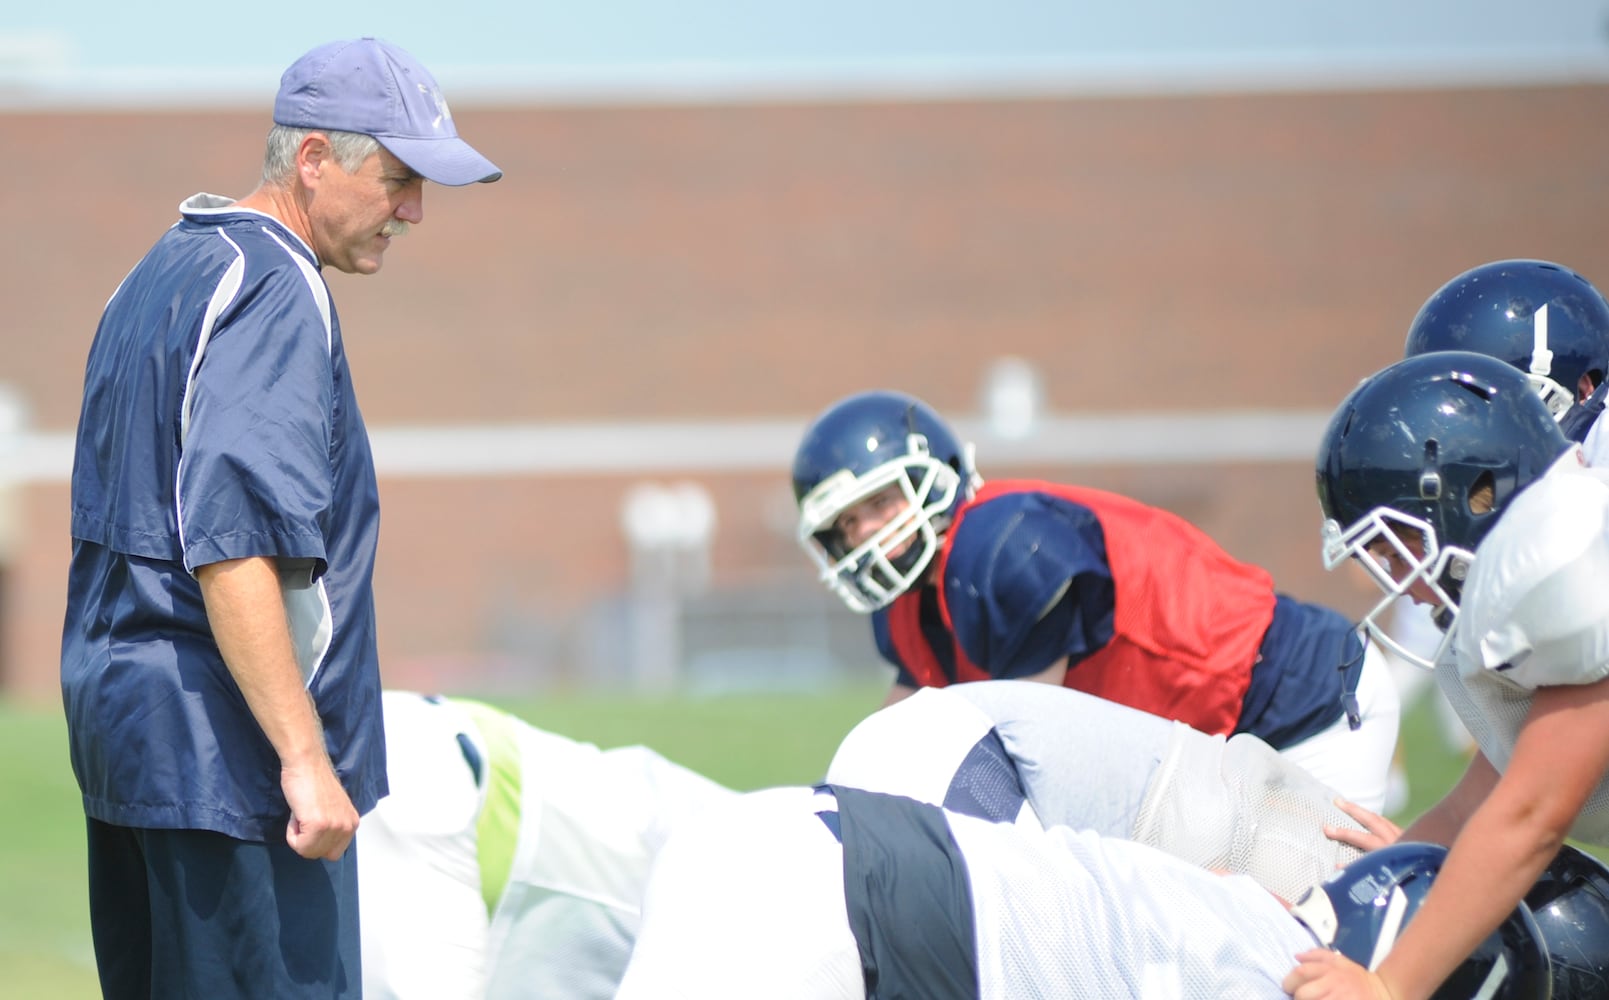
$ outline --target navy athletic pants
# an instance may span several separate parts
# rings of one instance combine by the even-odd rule
[[[93,941],[102,991],[106,1000],[274,998],[360,998],[361,988],[356,849],[354,843],[337,863],[301,858],[281,839],[271,843],[241,841],[212,831],[128,828],[88,819],[89,898]]]

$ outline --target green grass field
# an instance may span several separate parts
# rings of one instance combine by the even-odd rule
[[[89,1000],[99,996],[89,936],[84,868],[84,825],[79,796],[68,762],[64,722],[58,709],[22,709],[0,702],[0,816],[6,817],[0,847],[0,1000]],[[640,743],[732,787],[743,789],[818,781],[838,742],[854,723],[876,707],[887,688],[881,685],[814,695],[776,695],[677,700],[572,697],[522,701],[488,699],[549,730],[604,746]]]
[[[0,960],[0,1000],[88,1000],[98,995],[89,937],[84,885],[83,822],[77,790],[67,761],[65,730],[59,711],[21,708],[0,703],[0,816],[7,818],[0,842]],[[807,784],[819,778],[839,740],[857,720],[876,707],[885,689],[877,686],[810,695],[748,695],[701,699],[648,700],[573,696],[524,701],[490,699],[545,729],[605,746],[641,743],[734,788],[749,789],[781,784]],[[1398,819],[1410,818],[1434,801],[1461,773],[1462,761],[1440,745],[1427,711],[1415,709],[1405,720],[1402,739],[1409,769],[1411,799]]]

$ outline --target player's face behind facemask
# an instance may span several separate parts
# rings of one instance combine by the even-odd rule
[[[963,446],[933,410],[911,396],[876,391],[846,398],[827,410],[808,429],[794,459],[793,480],[799,509],[798,540],[818,569],[821,582],[857,614],[879,610],[923,581],[955,512],[978,485],[969,446]]]
[[[1354,559],[1384,595],[1359,621],[1377,642],[1405,661],[1428,670],[1450,641],[1447,627],[1459,609],[1454,585],[1466,577],[1473,555],[1458,547],[1441,548],[1436,542],[1434,528],[1426,522],[1383,507],[1375,509],[1343,532],[1334,521],[1325,522],[1323,551],[1325,567],[1331,571]],[[1441,631],[1441,641],[1428,656],[1404,643],[1389,629],[1393,611],[1401,596],[1431,608],[1432,617]]]

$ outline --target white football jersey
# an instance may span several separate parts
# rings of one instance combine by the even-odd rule
[[[1584,467],[1573,448],[1547,473],[1518,495],[1480,545],[1464,587],[1451,642],[1436,665],[1436,679],[1488,760],[1501,774],[1507,767],[1538,686],[1590,684],[1609,676],[1609,470]],[[1596,844],[1609,844],[1609,778],[1604,777],[1569,833],[1573,838]]]
[[[1059,826],[1038,835],[964,816],[949,815],[949,825],[967,865],[975,911],[980,1000],[1016,1000],[1029,997],[1126,1000],[1133,998],[1286,997],[1280,985],[1299,952],[1317,945],[1316,939],[1270,894],[1245,875],[1218,875],[1141,844]]]
[[[1585,459],[1588,465],[1601,468],[1609,468],[1609,423],[1601,413],[1591,426],[1582,443]]]
[[[361,821],[357,837],[365,998],[449,998],[549,997],[612,998],[634,941],[648,870],[670,830],[678,821],[733,792],[640,746],[604,750],[538,729],[506,713],[471,702],[387,690],[383,703],[391,794]]]
[[[1245,873],[1282,898],[1292,900],[1357,856],[1357,850],[1323,836],[1324,824],[1360,828],[1333,804],[1337,794],[1253,735],[1215,736],[1084,692],[1030,681],[992,680],[923,689],[865,719],[846,736],[829,767],[827,783],[899,795],[982,819],[1032,826],[1062,826],[1136,840],[1203,867]]]
[[[995,680],[924,688],[858,723],[842,741],[827,771],[826,782],[899,795],[995,820],[1085,827],[1110,836],[1128,836],[1136,823],[1149,781],[1167,755],[1176,723],[1084,692],[1023,680]],[[1004,778],[1016,787],[997,787]],[[1002,765],[1013,773],[999,775]]]
[[[949,919],[956,938],[972,943],[979,1000],[1146,998],[1284,998],[1279,982],[1316,939],[1272,896],[1246,876],[1220,876],[1142,845],[1065,828],[1042,830],[944,812],[973,904],[971,919],[951,908],[919,915],[878,910],[881,946],[905,951],[920,964],[933,944],[918,928]],[[848,914],[843,848],[825,817],[837,808],[811,789],[787,788],[750,793],[710,810],[672,836],[651,878],[640,938],[617,1000],[863,1000],[860,948]],[[915,829],[881,829],[892,868],[914,874],[925,863],[953,873],[955,857]]]

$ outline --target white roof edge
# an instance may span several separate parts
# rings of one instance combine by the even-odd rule
[[[1058,58],[881,60],[846,63],[670,63],[598,66],[444,66],[435,73],[456,104],[484,106],[628,106],[1060,98],[1086,96],[1155,96],[1221,93],[1540,86],[1609,83],[1609,56],[1601,46],[1582,46],[1525,50],[1434,52],[1399,50],[1333,52],[1298,50],[1183,56],[1122,54]],[[150,68],[82,70],[60,63],[7,65],[0,60],[0,111],[260,109],[277,84],[278,69],[175,70]]]
[[[517,423],[374,427],[369,431],[378,473],[382,478],[538,477],[664,473],[786,473],[808,417],[747,420]],[[1231,463],[1312,462],[1330,413],[1310,410],[1224,410],[1162,413],[1046,414],[1025,437],[1006,437],[993,432],[986,420],[973,416],[956,417],[953,426],[959,436],[976,444],[986,476],[992,468],[1055,465],[1167,466]],[[74,434],[68,431],[28,431],[0,438],[0,492],[8,485],[67,481],[71,471]]]

